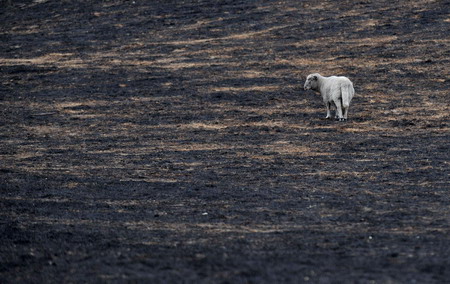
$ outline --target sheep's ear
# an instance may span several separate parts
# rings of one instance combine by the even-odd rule
[[[313,76],[312,79],[312,80],[316,81],[318,79],[317,76]]]

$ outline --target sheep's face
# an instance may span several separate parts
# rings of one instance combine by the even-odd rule
[[[307,90],[311,90],[309,89],[316,90],[318,89],[318,79],[316,75],[309,75],[306,80],[305,84],[304,85],[304,89]]]

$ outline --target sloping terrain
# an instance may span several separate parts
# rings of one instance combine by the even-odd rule
[[[142,281],[148,283],[200,282],[259,283],[301,282],[324,283],[441,283],[450,281],[449,103],[450,77],[450,5],[448,1],[272,1],[268,0],[104,1],[13,0],[0,2],[0,257],[0,283],[35,282],[61,282]],[[301,88],[307,75],[314,72],[329,75],[346,75],[354,82],[356,93],[346,122],[325,120],[325,109],[319,95]]]

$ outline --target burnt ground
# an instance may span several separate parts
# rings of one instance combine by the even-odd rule
[[[276,282],[349,283],[441,283],[450,281],[449,103],[450,77],[450,5],[448,1],[271,1],[267,0],[177,1],[97,1],[16,0],[0,2],[0,160],[0,282],[163,282],[272,283]],[[306,74],[347,75],[354,83],[356,91],[347,122],[327,121],[320,96],[302,89]]]

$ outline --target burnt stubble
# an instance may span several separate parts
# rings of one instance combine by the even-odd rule
[[[273,1],[201,1],[33,1],[2,1],[0,13],[0,282],[129,282],[166,283],[183,282],[256,283],[331,283],[441,283],[450,281],[449,194],[449,4],[445,1]],[[356,95],[351,105],[347,122],[325,120],[325,110],[319,95],[301,89],[307,73],[348,76],[355,85]]]

